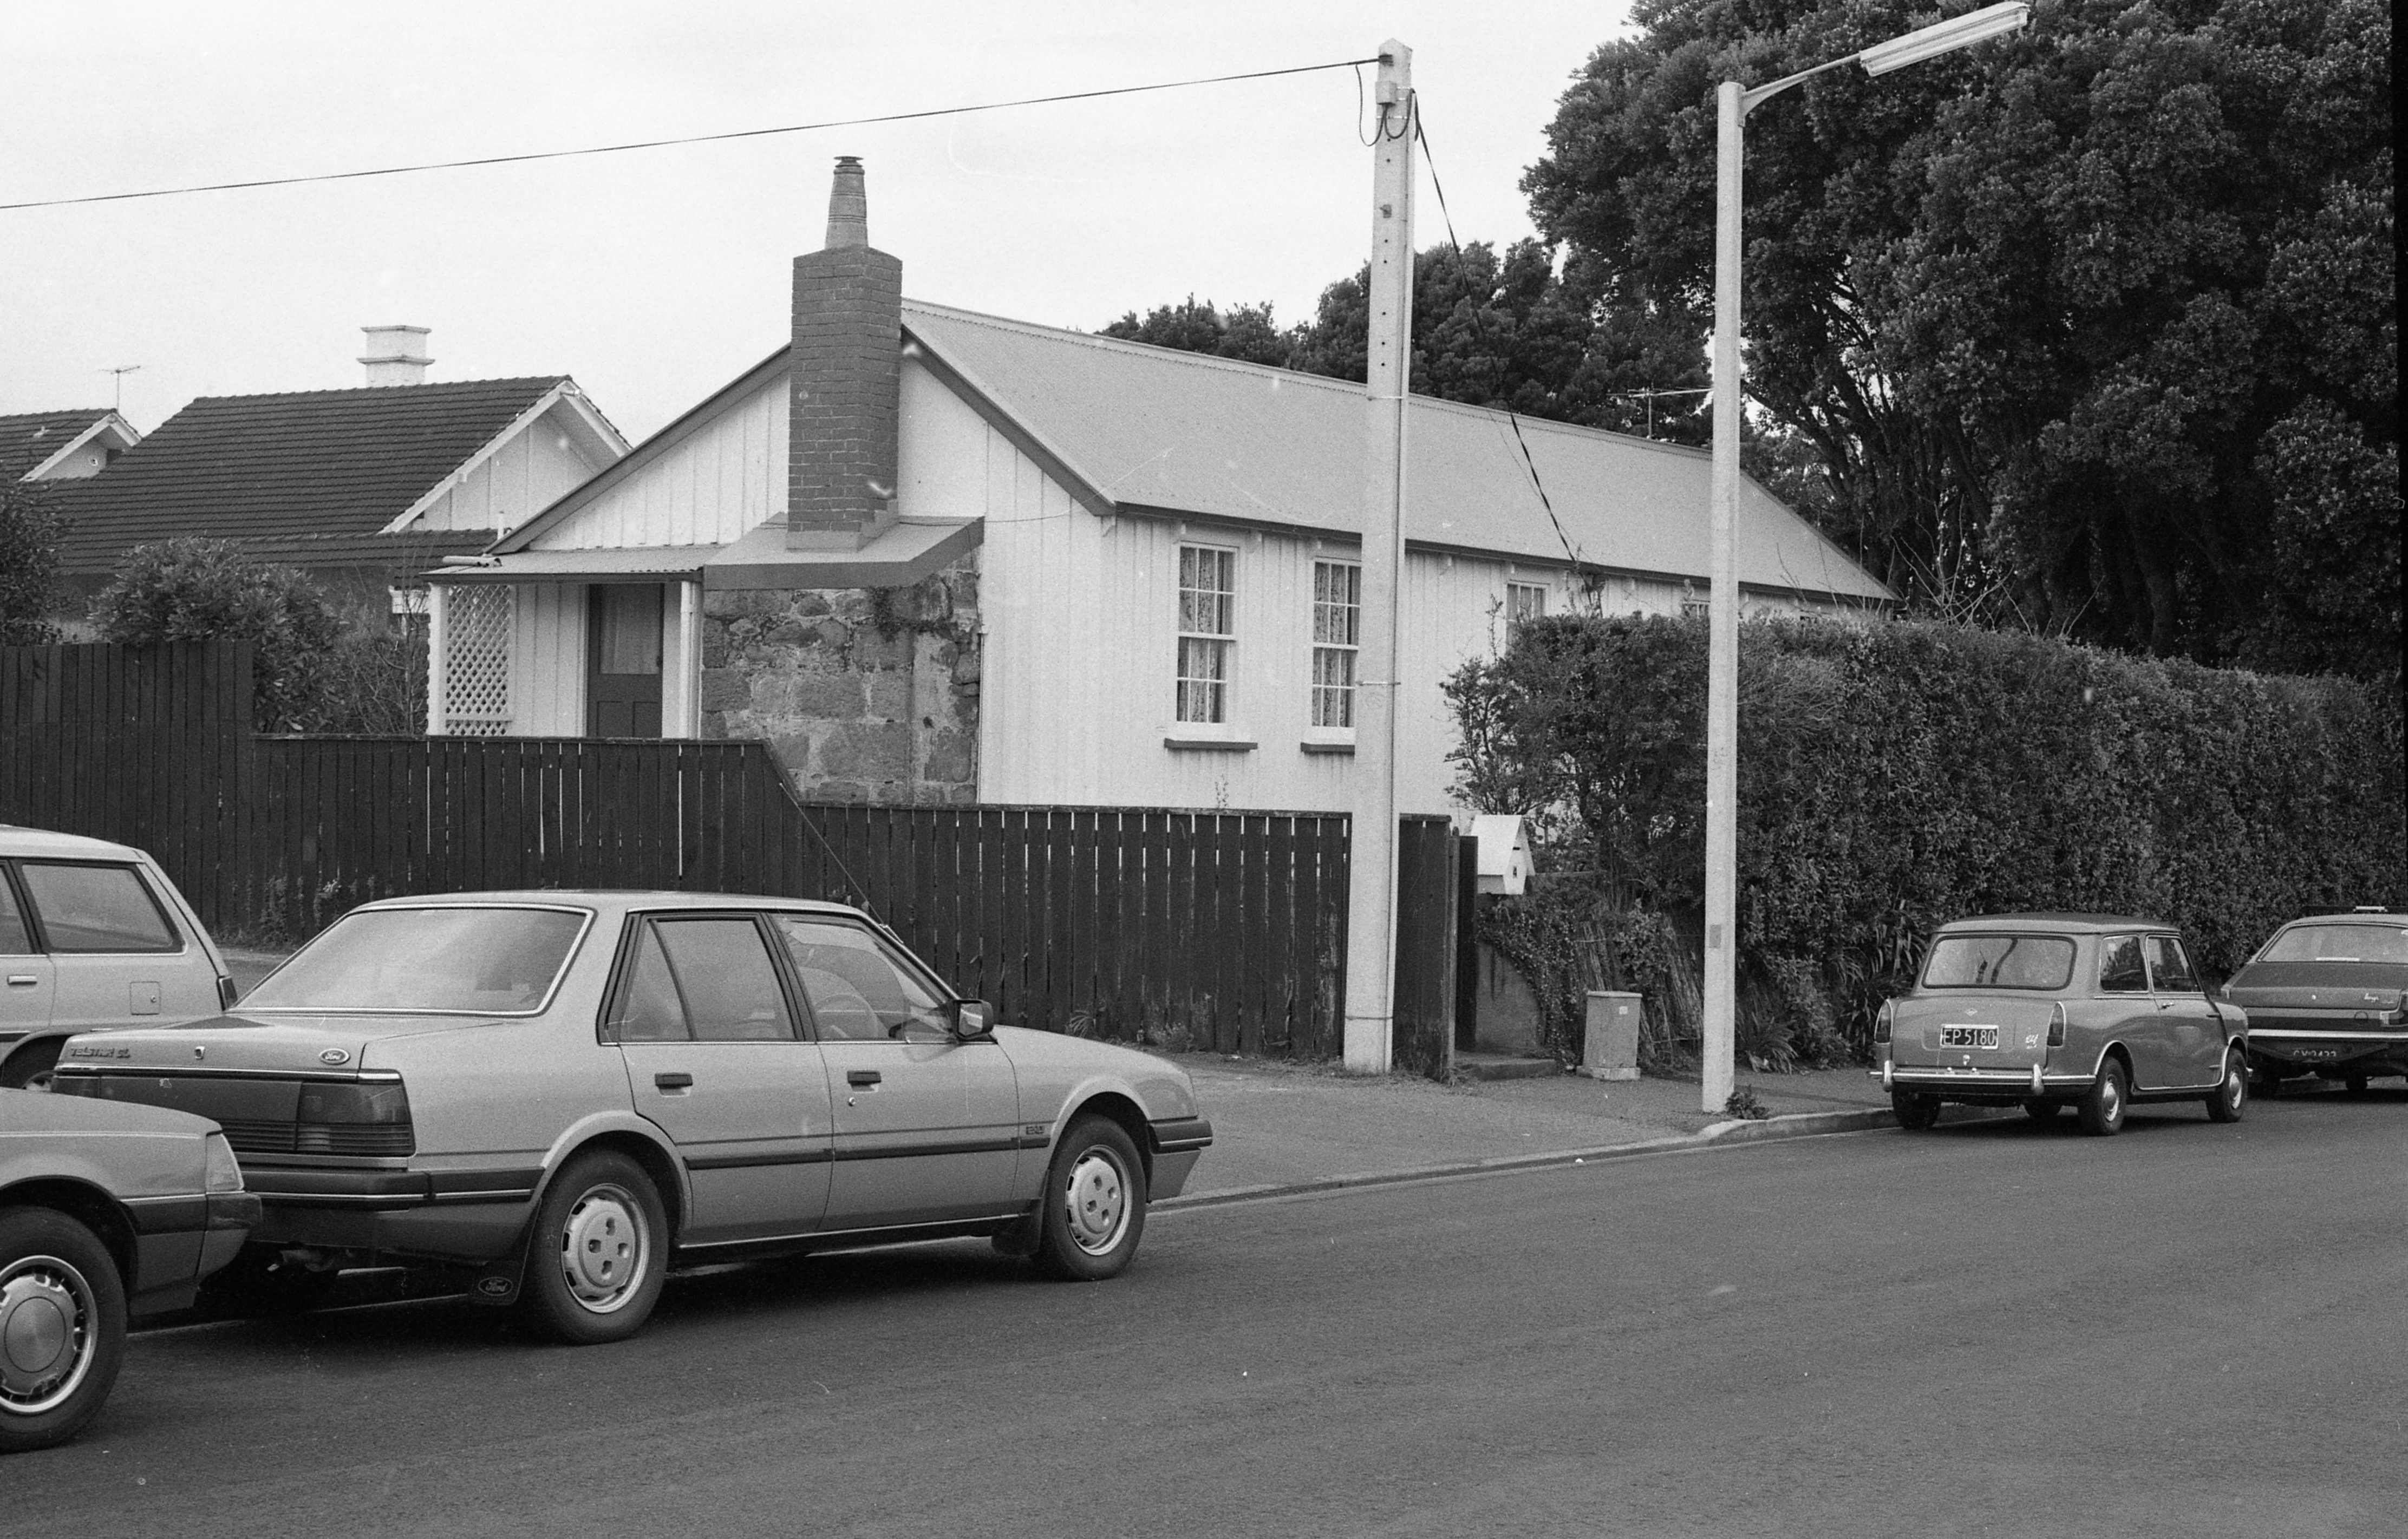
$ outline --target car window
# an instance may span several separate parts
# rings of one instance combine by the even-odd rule
[[[2179,940],[2173,936],[2149,936],[2146,943],[2147,957],[2156,990],[2161,992],[2200,992],[2200,984]]]
[[[643,925],[638,937],[636,957],[626,983],[613,1008],[609,1033],[616,1041],[629,1042],[690,1040],[692,1033],[659,938],[651,925]]]
[[[890,955],[879,939],[862,927],[839,921],[784,915],[778,924],[811,1006],[815,1025],[823,1035],[833,1039],[882,1039],[898,1036],[913,1027],[941,1034],[949,1030],[943,1000],[920,981],[913,970]]]
[[[2148,981],[2139,937],[2132,935],[2109,936],[2101,942],[2099,988],[2105,992],[2147,992]]]
[[[771,957],[756,925],[748,918],[715,917],[656,919],[653,926],[683,1005],[687,1022],[696,1041],[747,1041],[793,1040],[795,1033],[784,994]]]
[[[2361,923],[2298,925],[2280,932],[2256,961],[2273,962],[2358,962],[2408,963],[2408,928],[2395,923],[2383,924]]]
[[[0,869],[0,955],[31,955],[34,951],[28,929],[4,869]]]
[[[346,1012],[528,1015],[541,1010],[591,917],[589,910],[446,905],[355,911],[338,920],[264,981],[242,1002],[243,1012]]]
[[[39,918],[49,950],[57,953],[172,952],[180,949],[181,940],[139,876],[130,866],[25,862],[19,866],[33,909]]]
[[[1923,985],[1928,988],[2001,988],[2044,990],[2061,989],[2070,981],[2074,956],[2073,943],[2063,935],[1945,935],[1935,941],[1924,971]]]

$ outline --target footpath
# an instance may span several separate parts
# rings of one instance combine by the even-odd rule
[[[1195,1081],[1201,1112],[1213,1123],[1214,1138],[1180,1196],[1154,1204],[1167,1210],[1292,1191],[1328,1190],[1526,1165],[1561,1163],[1759,1139],[1856,1131],[1895,1125],[1887,1096],[1862,1067],[1784,1074],[1741,1073],[1737,1080],[1770,1115],[1760,1119],[1736,1119],[1702,1112],[1698,1081],[1660,1078],[1603,1082],[1570,1074],[1442,1083],[1403,1075],[1357,1076],[1326,1065],[1176,1054]],[[1952,1107],[1952,1117],[1982,1114]]]
[[[1665,1078],[1603,1082],[1567,1073],[1443,1084],[1407,1075],[1358,1076],[1329,1065],[1190,1053],[1168,1055],[1189,1071],[1215,1136],[1179,1197],[1154,1204],[1165,1209],[1495,1169],[1609,1158],[1759,1139],[1856,1131],[1894,1125],[1887,1096],[1862,1067],[1784,1074],[1739,1073],[1736,1081],[1770,1115],[1741,1121],[1702,1112],[1698,1081]],[[283,959],[281,952],[226,949],[228,963],[244,992]],[[1949,1108],[1946,1119],[1984,1115],[1971,1108]]]

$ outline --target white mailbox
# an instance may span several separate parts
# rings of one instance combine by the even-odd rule
[[[1471,832],[1478,841],[1477,890],[1480,893],[1522,894],[1534,866],[1526,820],[1521,815],[1484,815],[1473,817]]]

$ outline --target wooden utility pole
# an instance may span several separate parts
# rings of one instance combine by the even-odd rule
[[[1354,702],[1355,737],[1343,1051],[1345,1067],[1358,1072],[1385,1073],[1392,1060],[1398,815],[1396,791],[1398,620],[1403,547],[1404,452],[1412,327],[1414,107],[1408,47],[1391,38],[1379,47],[1373,197],[1362,532],[1361,636]]]

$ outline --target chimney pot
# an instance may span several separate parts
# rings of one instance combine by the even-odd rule
[[[866,183],[861,160],[853,156],[838,156],[837,160],[829,204],[824,249],[867,248]]]
[[[363,326],[367,350],[359,360],[366,368],[366,384],[370,387],[423,384],[433,359],[423,352],[429,328],[408,325]]]

